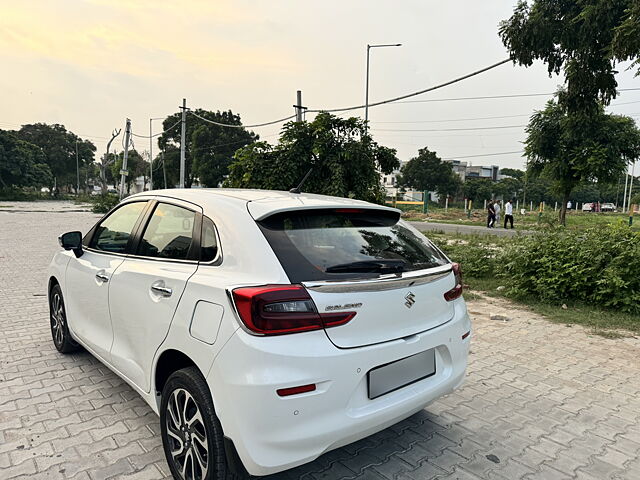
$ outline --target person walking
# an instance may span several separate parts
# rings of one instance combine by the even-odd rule
[[[499,228],[500,223],[501,203],[500,199],[494,203],[495,220],[494,224],[498,226]]]
[[[509,200],[505,205],[504,226],[505,230],[507,227],[507,222],[511,223],[510,224],[511,229],[515,228],[514,227],[513,220],[513,207],[512,200]]]
[[[493,202],[493,200],[490,200],[487,205],[487,228],[493,228],[495,223],[495,212]]]

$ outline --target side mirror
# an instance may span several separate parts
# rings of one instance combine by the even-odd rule
[[[66,250],[73,250],[77,258],[82,255],[82,236],[81,232],[77,231],[73,231],[62,234],[58,238],[60,246]]]

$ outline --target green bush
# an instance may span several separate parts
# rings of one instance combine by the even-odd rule
[[[119,203],[119,196],[112,194],[105,194],[96,196],[90,198],[93,203],[92,211],[95,213],[106,213],[109,211]]]
[[[511,246],[505,247],[498,260],[496,273],[506,279],[507,292],[514,295],[532,294],[544,301],[557,303],[564,300],[576,300],[603,307],[611,308],[630,313],[640,313],[640,234],[621,224],[595,227],[582,231],[569,231],[561,228],[518,238]]]
[[[463,237],[459,236],[452,238],[441,237],[434,235],[429,235],[429,237],[446,255],[454,261],[460,263],[464,275],[469,277],[482,278],[495,275],[501,246],[496,244],[497,238],[467,236]]]

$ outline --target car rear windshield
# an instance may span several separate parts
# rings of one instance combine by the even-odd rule
[[[384,274],[420,270],[448,264],[447,258],[422,235],[418,235],[401,223],[397,212],[371,209],[333,209],[311,210],[307,209],[274,214],[258,223],[265,236],[290,279],[294,283],[317,280],[344,280],[364,278],[374,278]]]

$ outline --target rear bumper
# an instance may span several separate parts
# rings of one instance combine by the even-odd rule
[[[245,467],[251,475],[266,475],[288,469],[311,461],[327,451],[345,445],[390,426],[424,408],[427,404],[460,386],[465,374],[470,336],[462,341],[462,335],[471,329],[464,302],[461,298],[455,302],[455,316],[449,323],[426,332],[403,339],[365,347],[346,349],[336,348],[322,331],[277,337],[254,337],[239,329],[217,357],[207,378],[225,434],[232,440]],[[373,368],[433,348],[436,356],[436,374],[373,400],[368,399],[367,372]],[[283,398],[276,394],[276,389],[316,383],[316,391]]]

